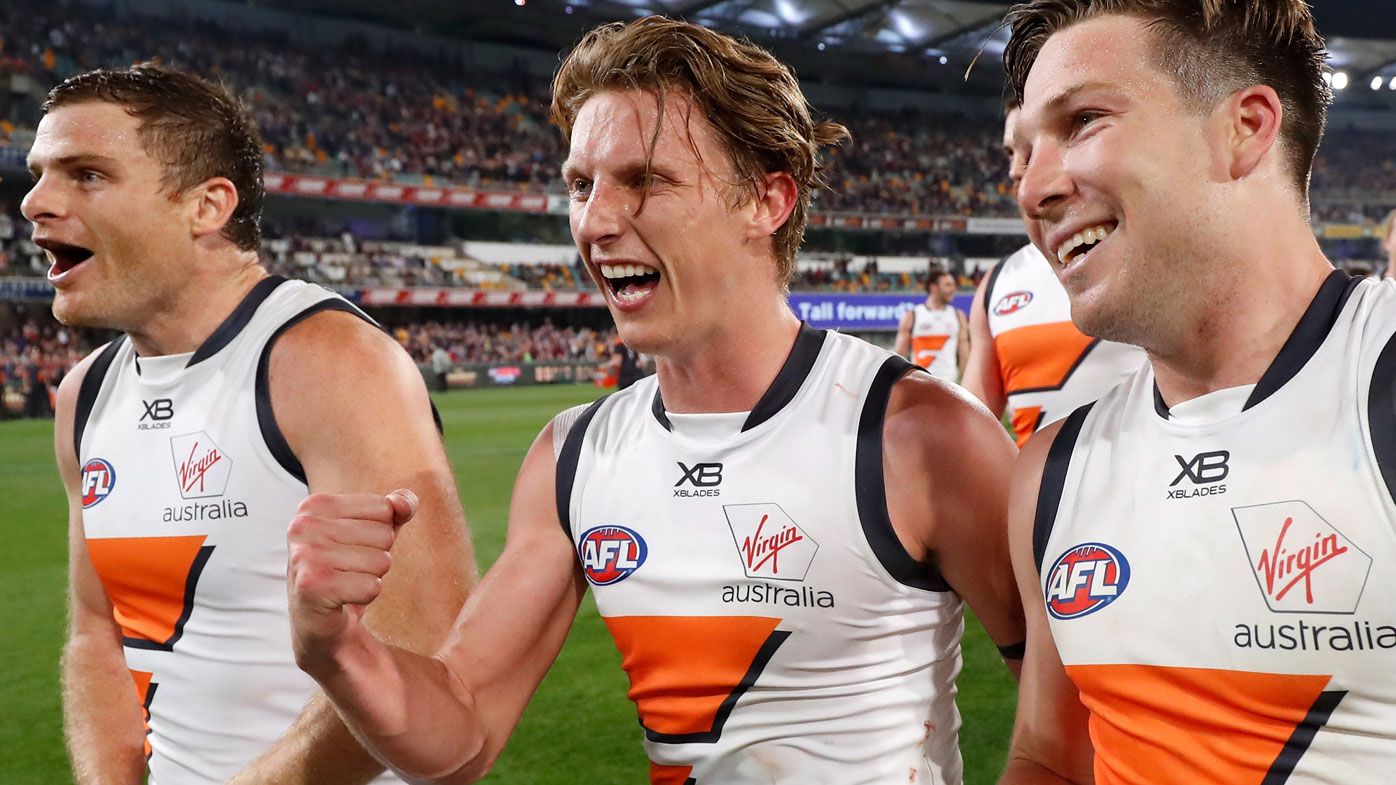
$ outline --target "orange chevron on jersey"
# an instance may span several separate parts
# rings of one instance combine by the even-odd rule
[[[100,578],[113,605],[115,618],[122,630],[126,645],[169,649],[178,640],[193,604],[194,591],[203,568],[214,546],[204,546],[207,535],[190,536],[89,538],[86,542],[95,571]]]
[[[934,362],[938,354],[942,350],[949,339],[950,335],[922,335],[913,337],[912,344],[912,361],[923,368],[929,368]]]
[[[143,746],[143,751],[147,761],[151,756],[153,752],[150,739],[150,713],[149,709],[158,684],[152,683],[153,673],[131,669],[127,669],[132,677],[140,704],[142,708],[142,717],[145,734]]]
[[[1139,785],[1162,782],[1232,785],[1259,785],[1271,782],[1271,771],[1287,775],[1292,766],[1281,755],[1308,731],[1317,731],[1343,694],[1323,692],[1332,677],[1325,675],[1295,675],[1129,664],[1067,665],[1067,673],[1080,689],[1083,704],[1091,711],[1090,734],[1096,750],[1095,779],[1099,785]]]
[[[632,682],[628,695],[637,706],[642,726],[650,736],[678,737],[703,742],[709,734],[715,738],[734,702],[753,682],[785,636],[775,630],[781,619],[768,617],[626,616],[604,618],[622,655],[622,666]]]
[[[1037,390],[1057,389],[1062,386],[1086,353],[1097,341],[1079,332],[1070,321],[1023,326],[994,336],[994,346],[999,359],[1005,394],[1011,394]]]
[[[1021,448],[1035,431],[1070,414],[1076,408],[1097,398],[1146,364],[1145,354],[1136,347],[1094,339],[1081,333],[1071,321],[1070,299],[1046,259],[1030,244],[1004,259],[992,272],[984,288],[983,307],[994,348],[1002,387],[1012,418],[1017,442]]]

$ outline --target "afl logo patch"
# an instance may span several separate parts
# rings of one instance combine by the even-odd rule
[[[93,458],[83,465],[81,478],[82,504],[83,509],[92,507],[104,500],[114,489],[116,478],[114,467],[106,460],[99,458]]]
[[[578,547],[578,553],[587,579],[592,585],[603,586],[617,583],[628,577],[643,565],[647,557],[647,545],[639,534],[625,527],[613,525],[605,525],[591,528],[582,535]]]
[[[993,310],[994,314],[1000,316],[1006,316],[1016,312],[1027,306],[1033,299],[1033,292],[1024,290],[1008,294],[999,299]]]
[[[1101,543],[1091,542],[1075,546],[1058,558],[1049,571],[1045,590],[1046,608],[1051,616],[1060,620],[1074,619],[1096,612],[1118,599],[1126,589],[1130,576],[1130,568],[1123,554],[1111,546]]]

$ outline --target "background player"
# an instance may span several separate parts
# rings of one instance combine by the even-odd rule
[[[905,313],[899,323],[894,350],[937,377],[953,383],[959,381],[961,368],[970,351],[969,331],[965,316],[951,304],[958,287],[955,276],[942,268],[931,266],[926,277],[926,300]]]
[[[430,652],[439,643],[470,583],[470,555],[461,511],[421,377],[405,353],[350,305],[319,287],[269,276],[257,260],[262,191],[260,142],[252,121],[224,91],[201,80],[160,67],[145,65],[76,76],[52,90],[27,163],[37,180],[22,204],[38,245],[48,252],[55,314],[64,324],[118,329],[125,334],[82,362],[61,384],[55,434],[57,460],[70,503],[70,629],[62,664],[65,731],[78,783],[141,783],[149,766],[152,783],[348,783],[368,781],[383,768],[362,750],[292,659],[284,593],[285,526],[308,491],[381,491],[409,483],[421,495],[421,528],[404,534],[391,550],[395,569],[363,623],[404,647]]]
[[[553,112],[571,143],[566,166],[574,238],[628,345],[657,358],[657,374],[590,407],[558,417],[534,442],[516,482],[507,547],[466,606],[450,642],[432,659],[386,645],[356,622],[386,564],[361,554],[413,513],[409,500],[392,494],[393,515],[381,515],[382,496],[338,496],[333,509],[308,511],[291,526],[293,622],[301,665],[323,682],[358,733],[391,765],[426,781],[461,782],[480,778],[501,750],[537,684],[557,654],[589,581],[621,654],[645,733],[653,783],[961,781],[950,679],[959,668],[960,596],[968,599],[993,638],[1016,657],[1021,615],[1004,571],[1002,485],[1013,447],[996,422],[950,385],[915,373],[903,359],[855,339],[802,327],[783,298],[817,174],[816,154],[845,135],[841,126],[814,122],[792,73],[762,49],[693,25],[654,17],[595,29],[569,56],[555,80]],[[341,534],[341,544],[307,541],[325,517]]]
[[[1033,241],[1052,259],[1071,298],[1073,318],[1084,333],[1144,346],[1151,366],[1033,439],[1022,455],[1012,503],[1012,548],[1031,628],[1007,783],[1347,783],[1379,781],[1396,768],[1396,684],[1390,677],[1391,648],[1396,646],[1396,537],[1396,454],[1396,288],[1333,270],[1309,225],[1308,182],[1331,93],[1322,79],[1325,49],[1303,0],[1250,2],[1040,0],[1018,8],[1005,60],[1023,109],[1014,136],[1028,158],[1018,193]]]
[[[1031,242],[998,263],[980,283],[969,316],[970,348],[962,384],[997,416],[1010,409],[1016,441],[1021,448],[1034,432],[1092,401],[1138,370],[1148,360],[1142,350],[1126,344],[1094,339],[1082,334],[1072,323],[1069,297],[1046,258]],[[1004,145],[1015,190],[1023,168],[1022,156],[1015,156],[1012,129],[1019,110],[1016,102],[1006,110]]]

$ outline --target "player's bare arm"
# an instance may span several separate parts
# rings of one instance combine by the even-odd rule
[[[1000,424],[979,405],[957,389],[920,373],[911,373],[894,385],[883,433],[888,510],[895,530],[910,554],[921,562],[934,563],[947,583],[969,604],[1015,674],[1024,633],[1023,613],[1010,566],[1006,530],[1006,518],[1011,467],[1016,449]]]
[[[915,318],[915,309],[908,309],[900,319],[896,336],[894,350],[899,356],[909,357],[911,349],[911,336]]]
[[[1008,764],[1000,785],[1086,785],[1093,782],[1093,750],[1088,731],[1088,712],[1080,701],[1078,691],[1065,672],[1049,630],[1032,542],[1038,495],[1046,455],[1063,423],[1058,421],[1039,432],[1026,444],[1015,465],[1009,512],[1009,546],[1027,620],[1027,645],[1019,688],[1019,699]]]
[[[474,566],[461,505],[422,378],[406,353],[385,333],[353,314],[331,310],[311,317],[287,331],[274,346],[268,371],[273,413],[292,451],[302,464],[311,493],[384,493],[397,487],[411,487],[420,500],[415,520],[393,542],[389,558],[394,568],[382,584],[382,593],[362,622],[379,637],[407,650],[428,654],[440,647],[474,580]],[[384,768],[353,739],[324,695],[317,695],[279,741],[233,780],[234,784],[324,785],[367,782]]]
[[[410,501],[393,496],[311,496],[291,528],[290,609],[298,663],[320,683],[354,732],[378,757],[411,782],[472,783],[485,775],[502,750],[535,690],[563,644],[585,590],[571,542],[557,516],[555,500],[555,462],[550,425],[535,441],[524,460],[511,500],[509,532],[504,552],[471,595],[444,646],[432,657],[387,643],[359,620],[366,604],[370,617],[377,609],[378,576],[389,571],[385,555],[399,525],[411,514]],[[399,529],[403,537],[418,523],[414,520]]]
[[[69,629],[61,663],[65,737],[76,785],[137,785],[143,781],[146,767],[144,748],[145,738],[141,708],[130,671],[126,668],[121,632],[113,617],[113,608],[89,558],[83,526],[81,481],[74,444],[74,421],[77,396],[95,352],[65,377],[58,390],[55,425],[55,456],[69,503]]]
[[[970,338],[968,358],[962,378],[962,385],[985,405],[996,416],[1002,415],[1007,403],[992,335],[989,329],[985,303],[990,275],[985,275],[977,289],[968,317]]]

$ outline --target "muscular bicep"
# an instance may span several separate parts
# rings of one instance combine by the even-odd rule
[[[382,595],[368,608],[364,621],[384,640],[415,651],[430,652],[441,643],[474,580],[474,565],[463,512],[423,380],[411,360],[392,339],[351,313],[329,312],[313,316],[285,333],[273,349],[267,378],[274,419],[304,473],[310,492],[385,493],[398,488],[411,489],[421,501],[416,517],[402,528],[392,548],[392,568],[384,579]]]
[[[1075,686],[1066,673],[1051,635],[1041,592],[1039,567],[1033,545],[1038,493],[1046,453],[1061,424],[1055,424],[1034,437],[1020,457],[1015,468],[1009,511],[1009,542],[1014,572],[1027,620],[1027,644],[1020,683],[1019,696],[1010,760],[1022,765],[1044,769],[1069,782],[1084,783],[1092,781],[1093,750],[1087,728],[1088,715]]]
[[[1006,526],[1008,488],[1015,448],[997,422],[983,408],[952,387],[917,374],[898,383],[890,400],[884,438],[889,510],[900,537],[921,560],[934,562],[943,579],[970,604],[988,633],[998,646],[1009,647],[1023,642],[1023,617],[1008,553]]]

